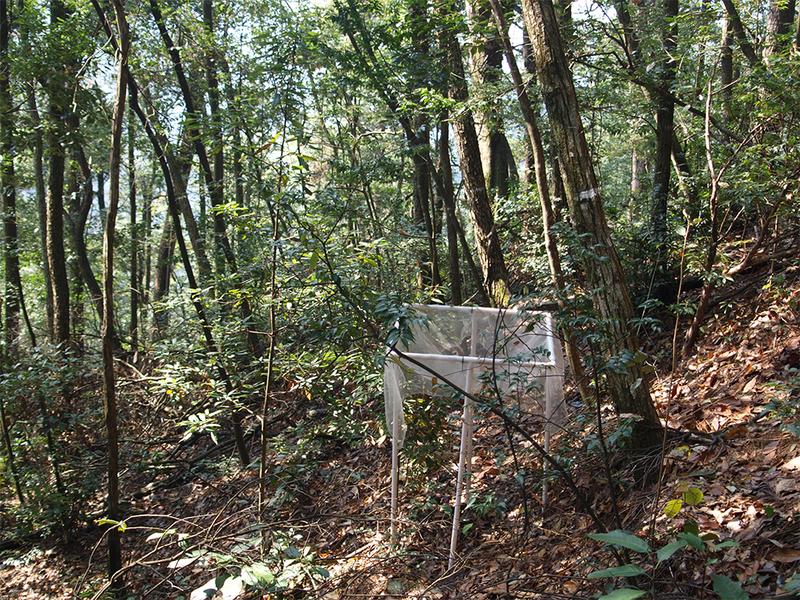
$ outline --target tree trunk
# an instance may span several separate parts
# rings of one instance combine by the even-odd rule
[[[167,216],[164,221],[159,243],[156,254],[156,271],[152,295],[154,324],[157,332],[162,335],[168,325],[168,312],[159,303],[165,299],[169,291],[173,263],[172,259],[176,240],[172,220]]]
[[[451,304],[460,306],[463,302],[462,279],[458,248],[458,227],[455,197],[452,180],[452,171],[450,153],[449,124],[446,113],[441,116],[439,124],[438,155],[438,171],[443,183],[443,189],[440,196],[445,208],[448,251],[448,264],[451,289]]]
[[[106,426],[108,466],[107,473],[107,501],[108,519],[119,522],[122,518],[120,507],[118,413],[115,382],[113,325],[114,321],[114,262],[115,230],[120,194],[121,148],[127,89],[127,62],[129,51],[128,25],[121,0],[110,0],[116,17],[119,42],[116,58],[117,64],[116,92],[112,116],[111,133],[111,148],[109,164],[109,203],[104,230],[103,243],[103,301],[102,340],[105,422]],[[122,582],[115,577],[122,567],[121,544],[119,528],[112,525],[108,532],[108,574],[117,598],[122,598]]]
[[[507,197],[512,183],[516,183],[519,179],[513,155],[507,138],[505,134],[502,113],[502,98],[497,96],[497,88],[502,80],[502,68],[503,52],[498,38],[505,32],[499,32],[492,21],[491,10],[488,0],[470,0],[466,3],[468,17],[472,23],[471,29],[470,60],[472,79],[475,83],[476,92],[484,101],[479,104],[487,108],[476,110],[475,119],[478,134],[484,177],[491,193],[501,197]]]
[[[17,355],[20,321],[19,317],[22,293],[19,264],[19,252],[16,213],[15,142],[15,113],[11,89],[11,76],[9,54],[10,16],[7,5],[7,0],[0,0],[0,152],[3,156],[0,160],[0,184],[2,188],[3,221],[4,237],[5,301],[6,310],[4,324],[6,351],[11,358]]]
[[[508,66],[510,70],[522,116],[534,160],[533,170],[542,212],[543,224],[543,235],[552,281],[556,289],[560,308],[565,309],[564,295],[566,286],[556,241],[551,230],[555,223],[554,214],[550,197],[546,171],[547,162],[535,112],[520,71],[517,65],[512,45],[507,33],[508,29],[500,0],[489,0]],[[575,339],[569,331],[564,331],[566,355],[582,400],[588,404],[591,398]]]
[[[65,164],[65,152],[63,143],[68,102],[70,101],[69,78],[70,68],[54,70],[48,81],[48,117],[50,122],[47,128],[47,138],[49,150],[49,162],[48,193],[46,207],[46,229],[47,257],[51,280],[51,285],[54,309],[53,314],[53,342],[65,346],[70,342],[70,331],[69,284],[64,243],[63,200]],[[50,13],[51,27],[57,27],[70,15],[61,0],[50,0]]]
[[[794,24],[795,8],[796,3],[795,0],[771,0],[767,20],[767,32],[764,50],[764,59],[767,60],[773,55],[782,53],[789,50],[791,43],[790,33]]]
[[[674,82],[676,70],[677,24],[675,20],[678,14],[678,0],[661,0],[661,31],[662,61],[660,67],[660,76],[654,98],[656,105],[656,149],[654,165],[651,217],[651,227],[655,241],[660,246],[666,243],[668,237],[667,228],[668,200],[670,183],[675,101],[671,89]]]
[[[730,26],[734,33],[738,41],[740,49],[751,67],[755,67],[759,62],[754,49],[750,42],[736,7],[732,0],[722,0]]]
[[[199,126],[200,114],[197,110],[182,63],[180,53],[166,28],[158,0],[149,0],[150,8],[160,34],[170,57],[179,85],[186,110],[187,126],[196,151],[209,195],[212,207],[216,209],[212,216],[215,231],[216,249],[234,278],[234,288],[239,289],[243,288],[234,253],[229,241],[225,219],[221,209],[224,203],[223,177],[224,173],[223,141],[221,137],[221,125],[214,130],[217,148],[214,155],[214,170],[208,158],[208,154]],[[258,357],[264,353],[260,337],[252,330],[252,310],[246,294],[242,294],[240,300],[240,308],[246,331],[246,337],[252,353]],[[219,94],[216,79],[216,68],[212,59],[213,73],[208,73],[210,86],[209,93],[212,121],[219,123]],[[203,0],[204,21],[209,34],[213,34],[213,16],[211,0]],[[208,31],[209,23],[212,28]]]
[[[226,393],[230,395],[234,393],[233,383],[223,364],[223,359],[215,342],[212,329],[202,302],[199,289],[183,236],[180,221],[180,214],[169,166],[156,133],[146,114],[142,109],[138,100],[138,87],[127,65],[123,64],[124,72],[130,91],[130,104],[143,126],[161,168],[165,183],[169,212],[169,221],[174,225],[174,236],[179,249],[189,288],[190,297],[201,325],[207,354],[214,357],[217,374],[225,386]],[[243,432],[241,414],[237,411],[233,416],[233,433],[236,446],[243,466],[249,464],[248,452]],[[113,47],[117,49],[118,45],[106,16],[98,0],[90,0]]]
[[[460,108],[454,126],[460,161],[460,168],[474,224],[479,256],[484,278],[484,286],[492,303],[496,306],[503,306],[509,298],[508,276],[498,233],[495,227],[494,216],[484,176],[478,139],[472,113],[465,105]],[[469,100],[460,46],[454,31],[446,27],[442,27],[440,41],[449,73],[448,94],[451,99],[462,104]],[[454,14],[456,9],[451,0],[446,0],[440,8],[443,17]]]
[[[734,80],[733,43],[733,34],[730,19],[726,13],[723,18],[723,24],[721,44],[720,69],[720,80],[721,88],[720,92],[722,99],[722,110],[724,121],[727,126],[730,123],[732,115],[733,85]]]
[[[40,117],[36,100],[35,81],[31,81],[27,99],[29,112],[33,129],[33,170],[40,236],[39,240],[42,272],[44,276],[45,290],[45,302],[46,328],[49,339],[53,339],[54,306],[52,292],[52,285],[47,254],[47,196],[44,171],[44,141]]]
[[[128,114],[128,181],[129,211],[131,238],[129,275],[130,273],[130,315],[129,328],[130,348],[132,353],[137,354],[139,343],[139,304],[141,291],[140,286],[139,263],[139,228],[137,222],[137,192],[135,158],[135,143],[134,114],[131,108]]]
[[[633,309],[625,277],[604,215],[599,188],[584,131],[571,72],[568,67],[562,45],[557,18],[551,0],[523,0],[523,17],[531,39],[539,83],[544,97],[554,141],[557,147],[567,200],[574,225],[585,249],[583,264],[598,315],[604,321],[606,330],[606,353],[611,364],[607,374],[611,394],[619,413],[631,413],[642,417],[634,431],[634,443],[641,446],[656,445],[659,440],[660,423],[650,397],[647,381],[641,367],[638,341],[630,323],[633,316]]]

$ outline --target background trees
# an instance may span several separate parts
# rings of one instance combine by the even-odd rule
[[[273,482],[265,459],[283,453],[281,411],[322,403],[320,436],[340,434],[355,446],[376,433],[381,350],[394,323],[411,317],[405,307],[410,301],[558,309],[576,390],[575,412],[596,419],[602,448],[604,419],[619,447],[661,448],[671,401],[655,392],[674,362],[691,360],[708,324],[737,294],[771,286],[795,254],[800,166],[797,34],[800,29],[795,2],[701,1],[559,3],[523,0],[520,5],[494,0],[337,0],[310,4],[227,0],[187,2],[0,2],[0,167],[4,228],[1,498],[17,530],[71,532],[100,513],[118,526],[139,490],[131,473],[152,475],[141,487],[166,484],[159,473],[194,469],[197,454],[217,458],[232,447],[245,474],[259,456],[259,521],[265,523]],[[562,448],[581,448],[587,436],[567,427]],[[431,464],[444,442],[432,438],[418,464]],[[663,332],[674,330],[680,349],[671,361]],[[112,571],[123,569],[121,549],[115,548]],[[305,413],[291,413],[292,427],[305,423]],[[108,503],[98,503],[97,491],[108,485]],[[105,382],[105,409],[99,399],[101,371]]]

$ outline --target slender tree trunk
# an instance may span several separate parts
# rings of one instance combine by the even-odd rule
[[[47,257],[50,274],[54,309],[53,320],[53,341],[64,346],[68,345],[70,338],[70,319],[69,288],[64,241],[63,203],[65,162],[64,138],[66,117],[69,99],[69,68],[52,72],[48,85],[49,104],[48,109],[49,126],[47,130],[49,158],[48,193],[46,207],[46,229]],[[51,27],[60,27],[62,22],[69,17],[69,13],[61,0],[50,0],[50,13]]]
[[[200,292],[183,236],[178,205],[169,166],[157,134],[138,100],[138,86],[126,63],[123,70],[130,90],[130,104],[139,119],[152,146],[164,177],[170,218],[174,228],[174,235],[180,254],[189,287],[191,300],[201,325],[207,353],[209,357],[214,357],[217,374],[225,386],[226,393],[230,395],[234,393],[233,383],[223,363],[224,358],[220,353],[213,336],[213,332],[205,311]],[[233,433],[238,453],[243,466],[249,465],[249,457],[243,431],[241,414],[237,410],[233,416]],[[118,44],[102,8],[98,0],[90,0],[114,49],[118,49]]]
[[[224,202],[223,176],[224,170],[223,142],[220,127],[215,127],[215,138],[217,146],[214,156],[214,169],[209,161],[208,154],[199,126],[200,114],[197,110],[182,63],[180,53],[166,28],[158,0],[149,0],[150,8],[160,34],[169,54],[179,85],[186,109],[187,125],[194,144],[209,195],[212,207],[216,209],[212,215],[217,249],[234,278],[234,288],[242,289],[242,284],[234,253],[229,241],[225,219],[221,209]],[[257,357],[264,353],[261,341],[252,328],[252,310],[246,294],[241,294],[240,307],[242,317],[245,322],[246,335],[251,352]],[[212,59],[213,72],[208,73],[212,122],[219,123],[219,94],[216,79],[216,67]],[[203,0],[204,22],[208,28],[209,21],[213,25],[213,16],[211,0]],[[213,27],[209,33],[213,33]]]
[[[656,445],[660,439],[660,424],[650,396],[646,376],[642,370],[638,341],[630,323],[633,316],[633,309],[625,277],[604,215],[599,188],[581,119],[573,81],[562,46],[557,17],[551,0],[523,0],[523,15],[532,43],[538,78],[547,108],[552,134],[558,150],[567,200],[574,225],[585,247],[584,267],[596,310],[606,327],[606,352],[609,359],[617,363],[607,373],[611,394],[619,412],[638,415],[642,419],[634,429],[635,444],[643,446]]]
[[[458,227],[455,197],[452,180],[452,171],[450,153],[449,126],[446,112],[440,117],[439,128],[438,151],[438,171],[443,183],[443,189],[440,196],[445,208],[448,251],[448,262],[451,290],[451,303],[460,306],[463,302],[462,278],[458,248]]]
[[[748,37],[736,7],[732,0],[722,0],[730,26],[734,33],[743,54],[751,67],[755,67],[759,62],[755,51]]]
[[[44,141],[40,117],[36,100],[35,81],[32,80],[27,100],[33,130],[33,169],[40,236],[39,235],[41,263],[45,286],[45,302],[46,328],[49,339],[53,339],[54,308],[52,287],[52,283],[47,256],[47,197],[44,168]]]
[[[508,276],[499,236],[495,226],[494,216],[484,176],[477,133],[471,111],[466,107],[459,107],[459,112],[454,124],[455,134],[460,160],[460,166],[474,224],[479,256],[484,278],[484,285],[493,304],[499,306],[505,305],[509,297]],[[460,103],[465,103],[469,100],[460,46],[454,31],[444,26],[441,31],[441,43],[449,73],[448,94],[451,99]],[[439,8],[443,17],[454,14],[456,9],[451,0],[444,0]]]
[[[5,399],[0,395],[0,425],[2,432],[4,447],[6,454],[6,465],[11,475],[11,478],[14,484],[15,492],[20,505],[25,505],[25,499],[18,470],[17,470],[10,429],[5,411]]]
[[[202,205],[201,209],[201,221],[199,227],[190,203],[188,193],[188,184],[190,179],[192,166],[192,150],[186,129],[181,133],[178,151],[174,153],[168,150],[168,140],[161,134],[159,138],[162,148],[165,148],[166,158],[169,163],[177,200],[197,263],[200,285],[209,285],[213,280],[213,273],[211,263],[208,256],[203,224]]]
[[[116,220],[119,206],[122,139],[127,90],[127,64],[129,49],[128,25],[121,0],[111,0],[116,18],[119,46],[116,54],[117,68],[117,81],[111,128],[111,150],[109,164],[109,204],[104,228],[103,247],[103,301],[104,311],[102,326],[103,372],[108,465],[107,476],[107,502],[108,518],[119,522],[122,518],[120,507],[118,413],[115,382],[113,329],[114,319],[114,261]],[[122,567],[121,544],[119,528],[112,526],[108,533],[108,573],[117,597],[122,598],[122,582],[114,578]]]
[[[19,264],[19,254],[16,209],[15,144],[15,113],[11,89],[9,50],[9,38],[11,26],[7,0],[0,0],[0,152],[3,156],[0,160],[0,184],[2,188],[3,221],[4,237],[5,301],[6,310],[4,319],[6,351],[10,357],[17,354],[20,326],[19,320],[22,292]]]
[[[140,290],[139,261],[139,228],[137,222],[137,192],[135,158],[135,142],[134,115],[133,110],[129,108],[128,117],[128,190],[129,201],[131,239],[130,256],[130,311],[129,334],[131,351],[135,354],[138,350],[139,342],[139,312]]]

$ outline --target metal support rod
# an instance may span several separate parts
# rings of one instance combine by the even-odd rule
[[[451,536],[448,558],[448,570],[452,569],[455,563],[460,531],[462,493],[466,489],[466,501],[468,501],[469,491],[469,479],[471,472],[472,455],[473,411],[472,401],[465,396],[463,409],[461,435],[459,450],[459,457]],[[477,352],[477,341],[478,331],[477,322],[474,309],[470,315],[471,323],[470,356],[474,357]],[[472,394],[473,371],[472,366],[467,372],[467,379],[465,387],[467,394]],[[465,485],[464,479],[466,474],[467,480]]]

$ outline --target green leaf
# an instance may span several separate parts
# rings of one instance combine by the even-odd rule
[[[683,494],[683,499],[686,504],[690,506],[694,506],[699,504],[703,501],[704,497],[703,493],[699,488],[695,487],[689,487]]]
[[[713,575],[712,578],[713,586],[713,590],[720,596],[721,600],[749,600],[749,596],[738,583],[726,576],[720,575]]]
[[[683,506],[683,499],[674,499],[667,502],[665,506],[663,511],[669,518],[673,518],[677,516]]]
[[[800,572],[794,573],[790,579],[785,582],[784,588],[786,591],[791,592],[800,591]]]
[[[678,537],[683,540],[696,549],[701,551],[705,550],[705,544],[703,540],[698,536],[693,533],[686,532],[682,532]]]
[[[604,542],[604,543],[629,549],[641,553],[645,553],[650,552],[650,547],[646,541],[634,535],[622,530],[615,530],[607,533],[597,533],[589,534],[589,537],[594,540]]]
[[[242,582],[251,587],[255,587],[259,588],[271,585],[275,579],[274,575],[267,566],[266,564],[259,562],[242,567],[240,575]]]
[[[693,534],[699,537],[699,526],[695,521],[687,520],[683,527],[684,532]]]
[[[605,569],[593,572],[588,575],[588,579],[596,579],[614,577],[632,577],[644,574],[646,572],[637,565],[629,564]]]
[[[626,588],[614,590],[608,594],[600,596],[597,600],[634,600],[643,596],[647,593],[638,589]]]
[[[656,555],[658,562],[662,562],[668,559],[679,550],[685,547],[689,543],[683,539],[678,539],[669,543],[657,550]]]

